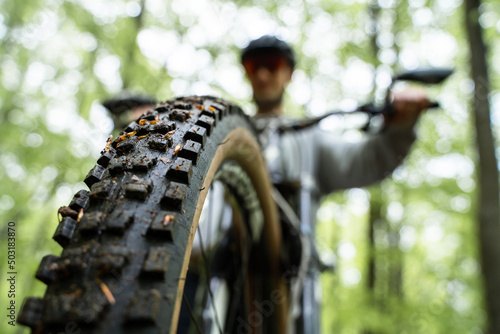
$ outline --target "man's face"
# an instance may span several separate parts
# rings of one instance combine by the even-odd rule
[[[291,79],[292,69],[286,59],[282,56],[278,54],[268,54],[249,57],[243,63],[248,77],[251,83],[253,90],[253,97],[260,110],[268,110],[278,106],[281,102],[286,85]]]

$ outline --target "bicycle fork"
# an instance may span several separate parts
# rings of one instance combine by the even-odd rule
[[[302,182],[300,188],[299,193],[300,199],[299,204],[300,230],[306,240],[304,251],[308,253],[307,262],[301,265],[301,269],[304,273],[302,284],[301,304],[302,312],[300,324],[297,329],[302,331],[295,334],[320,334],[320,318],[321,288],[318,282],[319,271],[318,264],[315,258],[317,253],[314,247],[313,232],[313,228],[311,218],[311,197],[310,182]]]

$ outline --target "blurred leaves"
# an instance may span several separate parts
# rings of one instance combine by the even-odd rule
[[[375,231],[379,263],[374,301],[366,292],[367,218],[369,196],[365,190],[353,190],[329,196],[319,213],[319,244],[326,250],[343,251],[336,273],[323,275],[323,332],[350,333],[366,331],[377,333],[481,333],[484,321],[474,219],[476,204],[474,163],[476,159],[467,107],[473,88],[468,77],[468,54],[462,23],[463,10],[461,0],[377,1],[380,7],[377,44],[379,51],[375,60],[370,46],[373,27],[369,19],[370,1],[293,0],[289,1],[153,0],[134,1],[60,0],[2,0],[0,7],[0,222],[16,221],[18,228],[18,261],[21,280],[16,300],[18,307],[26,295],[42,295],[44,286],[31,278],[42,256],[60,249],[50,238],[57,224],[56,213],[58,207],[67,204],[75,192],[86,187],[81,181],[94,162],[112,128],[112,121],[98,102],[125,91],[143,94],[162,100],[178,95],[197,94],[217,95],[240,103],[250,114],[253,110],[250,88],[239,65],[239,50],[250,39],[266,33],[277,33],[294,46],[299,62],[285,102],[290,115],[313,115],[367,101],[373,90],[378,101],[383,98],[392,73],[423,66],[453,66],[457,71],[443,87],[429,89],[430,94],[441,102],[444,110],[427,112],[417,128],[419,140],[405,162],[381,188],[382,211],[388,227]],[[499,3],[491,0],[482,4],[478,18],[485,31],[491,59],[500,49]],[[383,280],[388,279],[390,263],[396,252],[390,241],[394,232],[400,237],[399,252],[402,257],[402,298],[391,297]],[[493,124],[498,132],[500,105],[499,62],[491,62]],[[1,321],[0,332],[12,331]],[[0,262],[0,274],[5,272],[5,261]]]

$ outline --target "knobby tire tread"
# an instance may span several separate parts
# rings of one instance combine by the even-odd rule
[[[61,332],[100,333],[170,333],[175,301],[182,298],[182,282],[181,272],[194,214],[205,176],[218,145],[232,145],[222,141],[233,128],[242,127],[253,133],[246,115],[236,106],[217,98],[192,96],[163,102],[131,124],[112,142],[108,143],[96,165],[84,179],[90,190],[79,191],[68,206],[72,214],[64,215],[53,237],[64,248],[60,256],[48,255],[43,258],[36,274],[37,278],[48,285],[44,298],[30,297],[25,300],[18,318],[19,323],[31,327],[33,333],[57,333]]]

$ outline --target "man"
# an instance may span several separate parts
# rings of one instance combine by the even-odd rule
[[[411,89],[395,93],[392,95],[393,114],[386,118],[386,129],[379,134],[370,136],[357,143],[347,142],[338,137],[323,131],[316,127],[283,135],[278,146],[282,156],[276,161],[278,151],[266,152],[269,164],[282,167],[271,171],[286,181],[301,180],[304,172],[308,173],[320,194],[326,194],[335,190],[368,185],[387,176],[397,167],[409,150],[412,143],[415,139],[413,128],[420,114],[429,104],[426,94],[422,90]],[[295,64],[295,59],[292,49],[283,41],[273,36],[266,35],[249,43],[242,53],[241,60],[253,90],[253,98],[257,106],[257,113],[254,119],[260,131],[269,132],[269,127],[277,127],[275,123],[286,124],[287,120],[283,118],[283,97],[286,86],[290,82]],[[306,163],[297,156],[312,158],[313,161]],[[270,139],[262,136],[264,143]],[[303,146],[311,146],[307,151]]]
[[[283,115],[282,105],[283,97],[286,86],[290,81],[295,65],[295,57],[292,49],[283,41],[273,36],[266,35],[249,43],[247,47],[243,50],[241,60],[253,89],[253,97],[258,109],[258,115]],[[393,117],[387,120],[389,124],[406,125],[414,124],[420,112],[428,106],[429,102],[426,97],[425,93],[419,90],[408,90],[394,94],[394,98],[393,103],[395,108]]]
[[[297,332],[312,333],[319,333],[319,315],[317,295],[317,267],[321,267],[314,248],[314,233],[316,214],[321,197],[336,190],[369,185],[386,177],[399,165],[408,152],[415,139],[413,128],[420,114],[430,103],[422,91],[414,89],[396,93],[392,95],[393,114],[385,119],[386,127],[381,133],[369,136],[358,142],[348,142],[337,136],[321,130],[317,125],[300,130],[281,133],[277,130],[291,122],[283,116],[283,97],[286,86],[290,82],[295,64],[294,52],[285,42],[273,36],[264,36],[251,42],[242,51],[241,60],[253,90],[253,98],[257,106],[257,113],[254,119],[260,138],[272,180],[282,195],[280,209],[284,212],[291,224],[302,231],[302,253],[300,257],[302,272],[291,283],[295,319],[289,319],[292,328],[303,328]],[[289,245],[285,252],[291,253],[295,251],[293,246]],[[279,193],[276,200],[280,203]],[[303,299],[299,300],[301,294]]]

